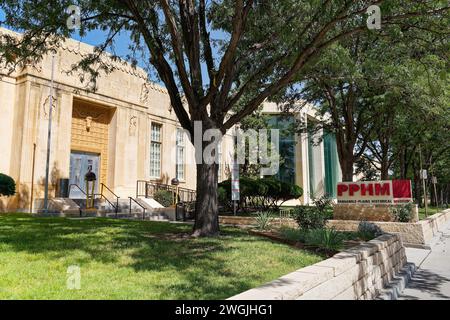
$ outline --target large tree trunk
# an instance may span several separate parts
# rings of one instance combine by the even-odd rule
[[[202,163],[197,165],[197,194],[195,210],[195,215],[196,215],[194,227],[194,236],[216,236],[219,232],[218,209],[218,166],[216,163],[210,164]]]
[[[342,175],[342,180],[346,182],[350,182],[353,181],[353,177],[354,169],[353,167],[354,163],[349,159],[345,159],[341,165]]]
[[[389,178],[389,159],[386,157],[388,156],[383,156],[383,158],[381,162],[381,180],[388,180]]]

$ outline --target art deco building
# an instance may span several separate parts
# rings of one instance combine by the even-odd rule
[[[95,92],[91,90],[88,80],[83,82],[77,73],[69,72],[72,65],[94,50],[92,46],[73,40],[67,40],[58,50],[54,59],[54,81],[50,167],[50,197],[56,197],[56,187],[60,179],[69,179],[70,184],[77,185],[83,190],[85,174],[90,167],[97,177],[96,191],[100,192],[102,185],[121,198],[136,197],[138,180],[151,181],[170,185],[172,178],[178,178],[181,188],[196,189],[196,172],[194,158],[194,148],[182,130],[171,105],[165,88],[149,81],[146,72],[123,61],[113,62],[115,69],[112,73],[101,75],[97,80]],[[14,197],[0,199],[0,211],[20,210],[25,212],[37,210],[36,204],[44,195],[48,128],[50,108],[49,102],[52,65],[52,56],[45,56],[41,62],[10,73],[4,67],[0,67],[0,172],[9,175],[16,181],[17,193]],[[282,136],[281,144],[286,160],[277,176],[281,179],[293,182],[304,188],[305,194],[299,201],[308,203],[311,192],[318,194],[327,192],[332,194],[335,183],[339,178],[335,147],[331,136],[327,137],[318,145],[311,143],[311,136],[294,133]],[[224,138],[220,150],[221,161],[219,178],[226,179],[233,149],[231,135]],[[263,110],[270,114],[275,127],[284,125],[291,120],[282,120],[275,105],[267,102]],[[69,193],[71,198],[83,197],[82,191],[74,186]],[[312,110],[291,117],[313,117]],[[0,33],[12,32],[0,28]]]

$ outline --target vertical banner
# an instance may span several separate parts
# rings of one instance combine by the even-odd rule
[[[240,199],[239,179],[239,165],[236,160],[233,163],[232,174],[231,183],[232,201],[239,201]]]

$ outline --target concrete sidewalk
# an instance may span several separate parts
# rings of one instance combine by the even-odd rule
[[[447,224],[437,236],[431,246],[431,250],[407,248],[406,253],[409,262],[415,263],[418,269],[414,274],[404,291],[399,296],[399,300],[443,300],[450,299],[450,224]]]

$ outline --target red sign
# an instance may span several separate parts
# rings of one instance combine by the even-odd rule
[[[391,181],[372,181],[350,182],[344,182],[338,183],[337,190],[337,197],[338,203],[377,204],[381,204],[404,203],[412,201],[412,197],[411,180],[393,180]]]

